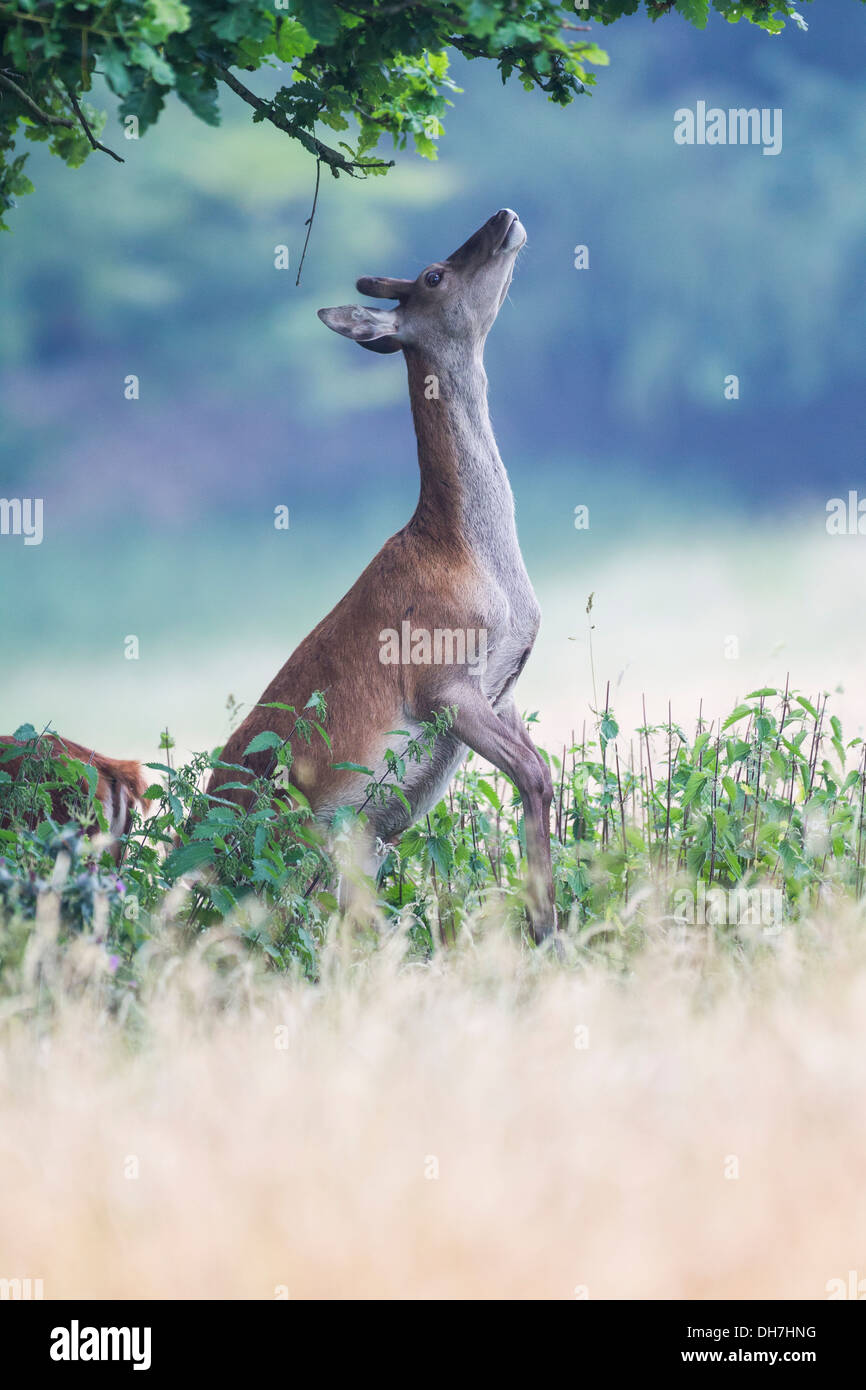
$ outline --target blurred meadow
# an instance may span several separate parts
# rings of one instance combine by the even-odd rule
[[[487,351],[493,420],[514,487],[523,550],[543,608],[543,630],[518,692],[552,746],[568,738],[592,705],[586,600],[593,591],[595,669],[625,727],[634,725],[645,693],[651,718],[719,711],[762,683],[832,691],[851,735],[863,725],[862,537],[827,535],[825,502],[862,484],[866,191],[862,170],[866,115],[858,94],[866,43],[862,15],[843,0],[823,0],[809,11],[810,30],[774,37],[712,19],[705,35],[673,16],[657,27],[636,18],[601,36],[613,56],[594,93],[562,112],[473,63],[454,68],[460,86],[436,165],[405,154],[387,177],[364,184],[325,176],[300,288],[294,283],[315,181],[312,161],[226,97],[223,130],[211,130],[178,105],[140,142],[122,141],[125,166],[94,158],[72,174],[37,146],[31,157],[38,192],[22,200],[0,248],[1,495],[45,498],[45,541],[0,540],[0,723],[47,725],[120,756],[151,756],[166,725],[183,751],[216,745],[227,734],[226,698],[251,703],[309,627],[335,603],[384,539],[412,514],[418,476],[402,361],[359,352],[325,332],[314,310],[352,300],[359,273],[411,274],[451,250],[498,205],[517,207],[530,237]],[[672,139],[674,109],[696,102],[783,108],[783,153],[765,158],[758,147],[679,147]],[[290,507],[290,530],[273,529],[274,506]],[[124,377],[140,377],[140,400],[124,400]],[[589,246],[590,269],[573,268],[575,245]],[[274,247],[289,246],[290,270],[274,269]],[[740,399],[723,398],[727,374],[740,376]],[[124,659],[124,637],[139,637],[140,660]],[[589,530],[574,529],[576,506],[589,507]]]
[[[331,938],[318,988],[264,970],[230,934],[210,933],[181,954],[170,930],[157,938],[126,1023],[107,1017],[108,964],[91,940],[55,950],[56,921],[47,902],[29,946],[22,986],[58,1003],[58,1015],[37,1044],[25,1019],[26,996],[4,1004],[0,1081],[0,1182],[5,1200],[0,1255],[4,1272],[42,1277],[46,1298],[512,1298],[591,1301],[602,1299],[824,1299],[862,1267],[866,1214],[861,1165],[866,1139],[862,1092],[866,989],[862,920],[845,912],[819,915],[763,958],[749,951],[746,968],[702,933],[672,935],[658,922],[627,983],[593,958],[589,934],[576,944],[577,968],[562,971],[549,956],[523,951],[500,930],[466,932],[455,950],[407,969],[400,933],[375,954],[359,955],[345,935]]]

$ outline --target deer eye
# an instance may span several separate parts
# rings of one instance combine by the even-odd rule
[[[437,286],[442,279],[442,273],[435,271],[431,271],[426,274],[425,279],[425,283],[427,286],[432,288]]]

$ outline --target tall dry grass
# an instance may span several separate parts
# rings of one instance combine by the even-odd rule
[[[863,923],[852,911],[818,918],[743,959],[722,948],[704,928],[673,937],[661,928],[625,974],[591,955],[592,942],[570,942],[565,962],[523,949],[492,927],[424,966],[407,966],[399,937],[372,951],[341,941],[327,954],[320,985],[262,974],[227,935],[155,954],[136,1029],[106,1011],[87,942],[52,957],[51,922],[41,921],[29,970],[57,1007],[38,1013],[27,990],[5,1005],[0,1073],[0,1276],[42,1278],[46,1297],[249,1298],[516,1298],[704,1298],[825,1297],[827,1280],[866,1269],[866,1106],[866,953]]]

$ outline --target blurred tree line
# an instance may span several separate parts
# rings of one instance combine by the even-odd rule
[[[314,507],[324,478],[340,482],[321,507],[348,506],[395,488],[403,511],[414,495],[413,445],[400,363],[369,360],[323,332],[315,308],[351,300],[359,273],[411,274],[451,250],[500,204],[518,208],[530,238],[488,352],[494,416],[518,489],[524,476],[547,502],[564,480],[628,479],[632,503],[694,486],[733,506],[844,487],[861,460],[866,186],[860,175],[866,115],[858,96],[865,40],[844,0],[813,9],[811,32],[779,39],[718,23],[713,44],[675,17],[667,32],[639,21],[618,35],[617,60],[592,100],[559,112],[540,94],[505,88],[487,64],[453,64],[459,87],[439,162],[429,167],[407,152],[384,181],[323,183],[301,286],[294,283],[314,188],[314,164],[304,150],[227,98],[221,131],[209,130],[172,96],[163,118],[144,140],[122,142],[126,165],[94,159],[71,175],[37,148],[38,191],[17,209],[15,232],[2,243],[3,492],[57,489],[63,517],[134,515],[169,523],[307,496]],[[772,160],[753,147],[678,147],[673,140],[673,111],[698,99],[721,105],[772,106],[784,111],[784,152]],[[125,401],[122,381],[131,372],[141,379],[140,400]],[[722,382],[732,372],[740,379],[740,400],[725,401]],[[589,268],[574,269],[576,245],[588,246]],[[289,271],[275,268],[280,245],[288,246]]]

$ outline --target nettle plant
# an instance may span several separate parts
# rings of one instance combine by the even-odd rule
[[[789,922],[839,898],[863,898],[866,749],[861,738],[847,741],[825,695],[813,701],[796,690],[767,687],[752,692],[722,721],[696,719],[693,735],[672,718],[642,725],[626,743],[607,701],[580,737],[548,757],[556,789],[551,812],[557,901],[561,921],[579,951],[603,952],[619,964],[653,932],[676,924],[676,894],[772,888]],[[149,764],[155,775],[148,811],[124,838],[119,866],[110,858],[93,787],[82,764],[48,755],[30,725],[17,732],[31,752],[14,779],[0,769],[0,975],[22,951],[42,898],[56,901],[65,939],[87,935],[108,952],[119,988],[136,979],[136,961],[168,919],[187,938],[222,924],[276,969],[298,968],[315,980],[320,950],[337,917],[336,867],[301,793],[292,784],[292,764],[312,738],[328,741],[326,701],[318,691],[294,717],[291,737],[257,734],[254,752],[271,751],[268,773],[254,779],[245,766],[213,796],[201,789],[219,757],[202,753],[183,766],[172,766],[170,736],[163,736],[164,761]],[[432,812],[383,851],[370,899],[381,926],[400,923],[419,959],[473,931],[488,911],[522,928],[525,838],[519,795],[503,774],[486,771],[470,758]],[[370,776],[366,804],[397,796],[408,764],[426,758],[454,715],[445,709],[435,714],[414,740],[398,729],[382,776],[351,763]],[[753,949],[755,936],[736,919],[710,925],[719,942],[735,950]],[[350,837],[360,815],[347,808],[336,812],[330,830],[331,844]],[[70,792],[67,823],[52,818],[50,792],[59,786]],[[225,794],[234,790],[246,793],[244,806]]]
[[[148,908],[153,908],[165,883],[174,884],[181,876],[205,869],[207,881],[193,887],[187,921],[190,926],[208,926],[230,917],[241,923],[242,934],[279,965],[297,957],[309,973],[315,973],[317,951],[329,917],[338,910],[334,891],[337,872],[331,851],[350,841],[368,806],[394,796],[406,803],[401,784],[408,764],[430,756],[439,735],[451,725],[451,711],[433,712],[415,738],[403,730],[391,731],[402,743],[385,753],[385,770],[377,779],[372,769],[354,763],[336,762],[332,767],[367,774],[366,798],[359,808],[338,807],[331,822],[328,848],[303,793],[292,782],[292,767],[299,750],[318,737],[330,748],[325,697],[315,691],[302,712],[276,701],[260,707],[283,711],[295,717],[287,738],[266,730],[254,736],[243,755],[271,752],[264,773],[252,778],[249,768],[203,754],[177,770],[169,762],[146,764],[165,778],[146,793],[155,808],[130,838],[124,861],[127,874]],[[201,789],[214,767],[235,774],[212,794]],[[249,913],[250,897],[268,910],[265,923],[260,912]],[[243,792],[244,806],[225,794],[229,792]],[[162,848],[174,845],[164,860]]]
[[[255,735],[244,754],[271,752],[263,774],[253,777],[248,767],[223,762],[218,755],[199,753],[183,766],[172,766],[170,734],[161,735],[165,760],[145,765],[157,776],[146,792],[147,810],[121,838],[120,862],[115,864],[96,787],[96,770],[73,758],[56,755],[43,734],[26,724],[15,732],[16,747],[0,751],[0,907],[15,919],[34,920],[41,897],[55,898],[65,933],[91,931],[94,923],[93,902],[102,901],[101,938],[107,951],[123,951],[126,964],[150,938],[150,927],[179,883],[185,890],[173,921],[188,931],[200,931],[227,920],[252,945],[279,967],[297,960],[311,977],[316,974],[318,949],[337,904],[334,890],[338,873],[331,852],[351,840],[368,807],[394,796],[406,804],[401,785],[408,764],[428,757],[453,718],[450,710],[434,711],[416,736],[394,729],[395,747],[385,754],[385,771],[377,778],[373,770],[351,762],[333,765],[370,776],[361,808],[338,808],[329,827],[329,848],[302,792],[291,783],[292,767],[299,750],[317,737],[330,746],[325,698],[315,691],[302,712],[276,702],[265,706],[294,716],[288,738],[267,730]],[[215,767],[233,774],[214,794],[202,790]],[[1,769],[11,759],[21,760],[15,776]],[[58,819],[56,793],[60,793],[66,820]],[[241,803],[227,793],[243,793]]]
[[[814,702],[795,690],[766,687],[750,693],[720,724],[698,717],[693,737],[674,721],[643,725],[630,742],[627,761],[621,760],[617,726],[608,709],[602,717],[598,744],[582,742],[569,751],[570,776],[561,762],[558,839],[575,842],[560,856],[559,872],[578,902],[581,920],[626,917],[630,894],[648,884],[664,885],[669,900],[674,884],[729,890],[767,884],[778,891],[790,918],[839,893],[862,897],[864,873],[863,815],[866,784],[866,753],[861,737],[845,742],[838,717],[828,714],[826,693]],[[571,805],[566,804],[561,791],[571,783]],[[561,832],[566,819],[571,820],[571,837]]]
[[[123,163],[119,150],[103,143],[108,113],[90,101],[97,78],[118,101],[119,133],[136,138],[156,122],[173,93],[207,124],[219,125],[219,93],[224,86],[252,109],[254,122],[267,121],[303,147],[334,175],[365,176],[385,173],[391,162],[372,155],[384,136],[401,149],[410,141],[420,155],[433,159],[451,94],[458,90],[449,75],[449,53],[495,62],[504,82],[514,75],[527,90],[539,89],[562,107],[595,85],[594,67],[609,61],[590,33],[588,8],[545,0],[467,0],[432,5],[363,0],[343,4],[320,0],[72,0],[3,0],[0,4],[0,219],[20,195],[32,190],[18,138],[43,141],[70,167],[77,167],[95,149]],[[700,29],[707,25],[711,0],[611,0],[593,0],[590,19],[604,26],[643,10],[655,21],[675,12]],[[807,24],[790,0],[713,0],[712,8],[732,24],[742,20],[776,34],[790,17],[802,29]],[[273,96],[258,96],[237,73],[276,68],[283,81]],[[321,139],[321,128],[336,138]]]

